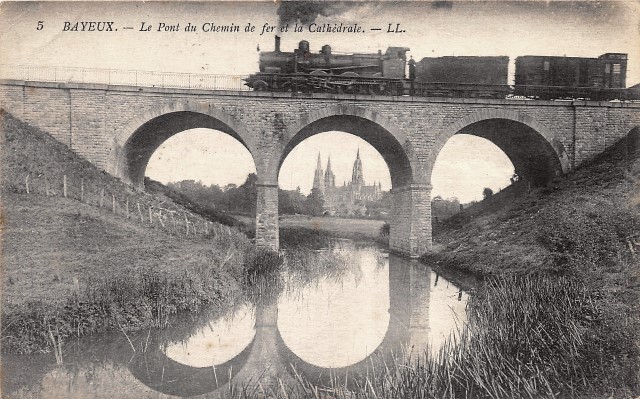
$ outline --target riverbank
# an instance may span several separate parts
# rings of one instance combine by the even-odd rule
[[[423,255],[422,261],[442,269],[449,269],[472,273],[485,279],[489,284],[479,288],[472,302],[488,295],[502,300],[493,302],[491,306],[500,317],[483,318],[487,323],[471,332],[482,337],[486,329],[497,332],[509,327],[521,330],[524,322],[514,324],[514,317],[505,317],[525,312],[537,322],[528,331],[552,331],[547,337],[541,336],[533,340],[534,353],[549,343],[565,337],[554,325],[576,325],[571,344],[577,351],[566,359],[567,364],[578,368],[583,380],[564,386],[557,377],[570,377],[553,368],[545,372],[556,384],[551,384],[552,392],[537,391],[539,397],[552,397],[556,389],[564,397],[636,397],[640,392],[640,335],[640,264],[638,256],[640,231],[640,166],[638,160],[638,137],[631,137],[620,142],[589,164],[563,179],[557,179],[551,187],[539,189],[496,211],[488,204],[468,212],[463,212],[448,220],[434,240],[439,251]],[[586,305],[558,324],[547,300],[537,301],[539,289],[560,279],[575,288],[568,296],[572,305],[587,300]],[[490,352],[494,362],[504,367],[521,364],[521,359]],[[557,353],[549,353],[547,357],[540,355],[535,362],[543,370],[553,364]],[[524,304],[514,308],[514,295],[503,295],[503,291],[513,293],[514,288],[530,293],[524,297],[515,295]],[[544,279],[538,284],[529,284],[530,279]],[[511,353],[503,347],[492,346],[497,350]]]
[[[3,253],[3,319],[2,350],[21,353],[49,350],[70,337],[82,336],[112,330],[132,331],[150,327],[163,327],[168,316],[184,310],[195,311],[205,306],[227,304],[240,294],[243,279],[256,254],[250,241],[242,234],[232,229],[220,229],[205,236],[185,238],[172,235],[160,229],[152,229],[70,199],[4,193]]]
[[[388,245],[388,236],[381,235],[381,230],[385,222],[381,220],[328,217],[314,217],[302,215],[282,215],[279,221],[281,240],[284,244],[289,245],[306,244],[311,245],[324,244],[331,238],[341,238],[350,239],[356,241],[372,241],[384,246]]]
[[[170,315],[183,311],[195,311],[208,306],[224,307],[240,295],[244,283],[265,254],[255,251],[250,240],[238,230],[224,226],[193,213],[162,195],[153,195],[139,191],[100,170],[46,133],[26,124],[6,113],[2,113],[2,352],[26,353],[58,351],[66,339],[110,331],[130,331],[163,326]]]

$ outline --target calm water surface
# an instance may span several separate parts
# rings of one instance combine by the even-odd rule
[[[423,353],[436,351],[457,324],[464,322],[467,294],[423,264],[390,255],[375,247],[361,247],[347,241],[339,243],[333,250],[313,252],[309,259],[315,266],[311,267],[298,261],[290,261],[279,282],[269,281],[261,285],[263,294],[254,294],[224,314],[209,319],[187,315],[172,321],[172,327],[161,331],[147,331],[126,337],[122,333],[85,339],[65,345],[64,365],[56,365],[54,354],[3,357],[3,394],[10,397],[81,398],[91,397],[126,398],[186,396],[227,397],[231,386],[266,392],[270,386],[296,385],[301,377],[313,384],[328,386],[337,379],[348,386],[383,364],[394,364]]]

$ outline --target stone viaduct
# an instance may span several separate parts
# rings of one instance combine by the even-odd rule
[[[0,102],[3,108],[18,118],[49,133],[100,168],[138,187],[142,187],[146,166],[153,152],[172,135],[191,128],[211,128],[227,133],[244,145],[253,157],[258,177],[258,190],[256,224],[256,244],[261,247],[278,248],[278,174],[283,161],[295,146],[312,135],[333,130],[347,132],[360,137],[376,148],[388,165],[392,181],[393,209],[391,218],[390,249],[409,256],[418,256],[431,247],[431,172],[439,152],[449,138],[459,133],[481,136],[495,143],[510,159],[519,175],[537,185],[573,169],[640,127],[640,104],[614,102],[457,99],[352,95],[249,92],[65,83],[35,82],[0,80]]]

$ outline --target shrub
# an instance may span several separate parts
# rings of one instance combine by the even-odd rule
[[[388,237],[390,234],[390,224],[386,222],[380,227],[379,236],[384,237]]]

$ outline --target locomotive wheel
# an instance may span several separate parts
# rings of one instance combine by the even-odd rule
[[[269,85],[264,81],[256,81],[253,87],[255,91],[267,91],[269,87]]]

